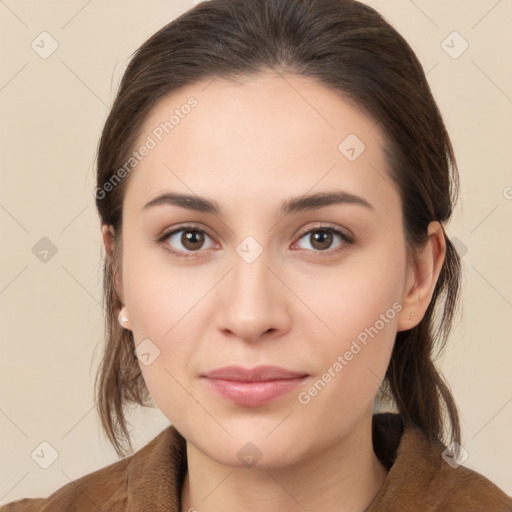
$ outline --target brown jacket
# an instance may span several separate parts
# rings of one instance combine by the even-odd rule
[[[421,430],[413,427],[403,428],[401,416],[390,413],[374,414],[373,427],[373,440],[375,453],[390,470],[383,485],[365,512],[386,512],[391,511],[424,512],[512,512],[512,499],[485,477],[463,466],[454,468],[441,457],[446,446],[439,442],[431,448]],[[0,512],[72,512],[76,511],[135,512],[180,512],[180,501],[181,484],[186,472],[186,445],[184,439],[173,426],[169,426],[140,450],[130,456],[80,478],[63,486],[47,498],[22,499],[0,507]]]

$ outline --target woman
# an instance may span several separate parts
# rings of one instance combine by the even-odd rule
[[[213,0],[200,4],[160,30],[137,51],[125,73],[99,144],[96,198],[105,249],[106,348],[97,381],[99,411],[105,432],[120,456],[132,449],[124,413],[127,404],[157,405],[172,424],[138,452],[60,488],[47,498],[20,500],[2,507],[2,511],[106,510],[110,511],[325,510],[378,512],[396,510],[512,510],[512,500],[485,477],[461,465],[465,457],[456,405],[449,389],[432,362],[432,353],[445,343],[458,300],[461,260],[444,230],[457,198],[457,167],[450,140],[418,59],[403,38],[372,8],[351,0]]]

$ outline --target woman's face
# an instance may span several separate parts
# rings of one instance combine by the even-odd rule
[[[220,81],[198,83],[163,99],[147,118],[138,141],[138,162],[128,183],[123,208],[122,295],[138,352],[141,371],[155,403],[190,443],[218,462],[241,466],[247,454],[264,466],[285,465],[317,453],[347,438],[371,413],[373,401],[387,369],[395,336],[406,313],[401,304],[411,282],[407,263],[400,199],[384,161],[382,137],[377,124],[330,90],[308,78],[290,75],[265,74],[240,86]],[[207,372],[233,365],[249,369],[262,365],[277,366],[307,377],[278,384],[232,384],[203,377]],[[149,204],[166,193],[191,196],[179,205],[165,199]],[[306,195],[338,194],[338,201],[305,201]],[[203,198],[219,209],[195,208]],[[273,396],[274,390],[288,391]]]

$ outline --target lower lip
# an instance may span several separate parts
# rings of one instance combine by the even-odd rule
[[[232,381],[220,379],[206,378],[207,382],[216,392],[238,405],[254,407],[268,403],[290,392],[302,383],[308,377],[304,377],[269,381],[249,382]]]

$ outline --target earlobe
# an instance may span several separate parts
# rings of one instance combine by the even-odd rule
[[[399,331],[409,330],[419,324],[423,317],[429,305],[435,289],[436,284],[444,262],[446,253],[446,245],[444,231],[442,225],[436,221],[432,221],[428,227],[428,240],[425,246],[417,256],[415,261],[409,266],[407,283],[402,304],[403,308],[398,318],[397,329]]]

